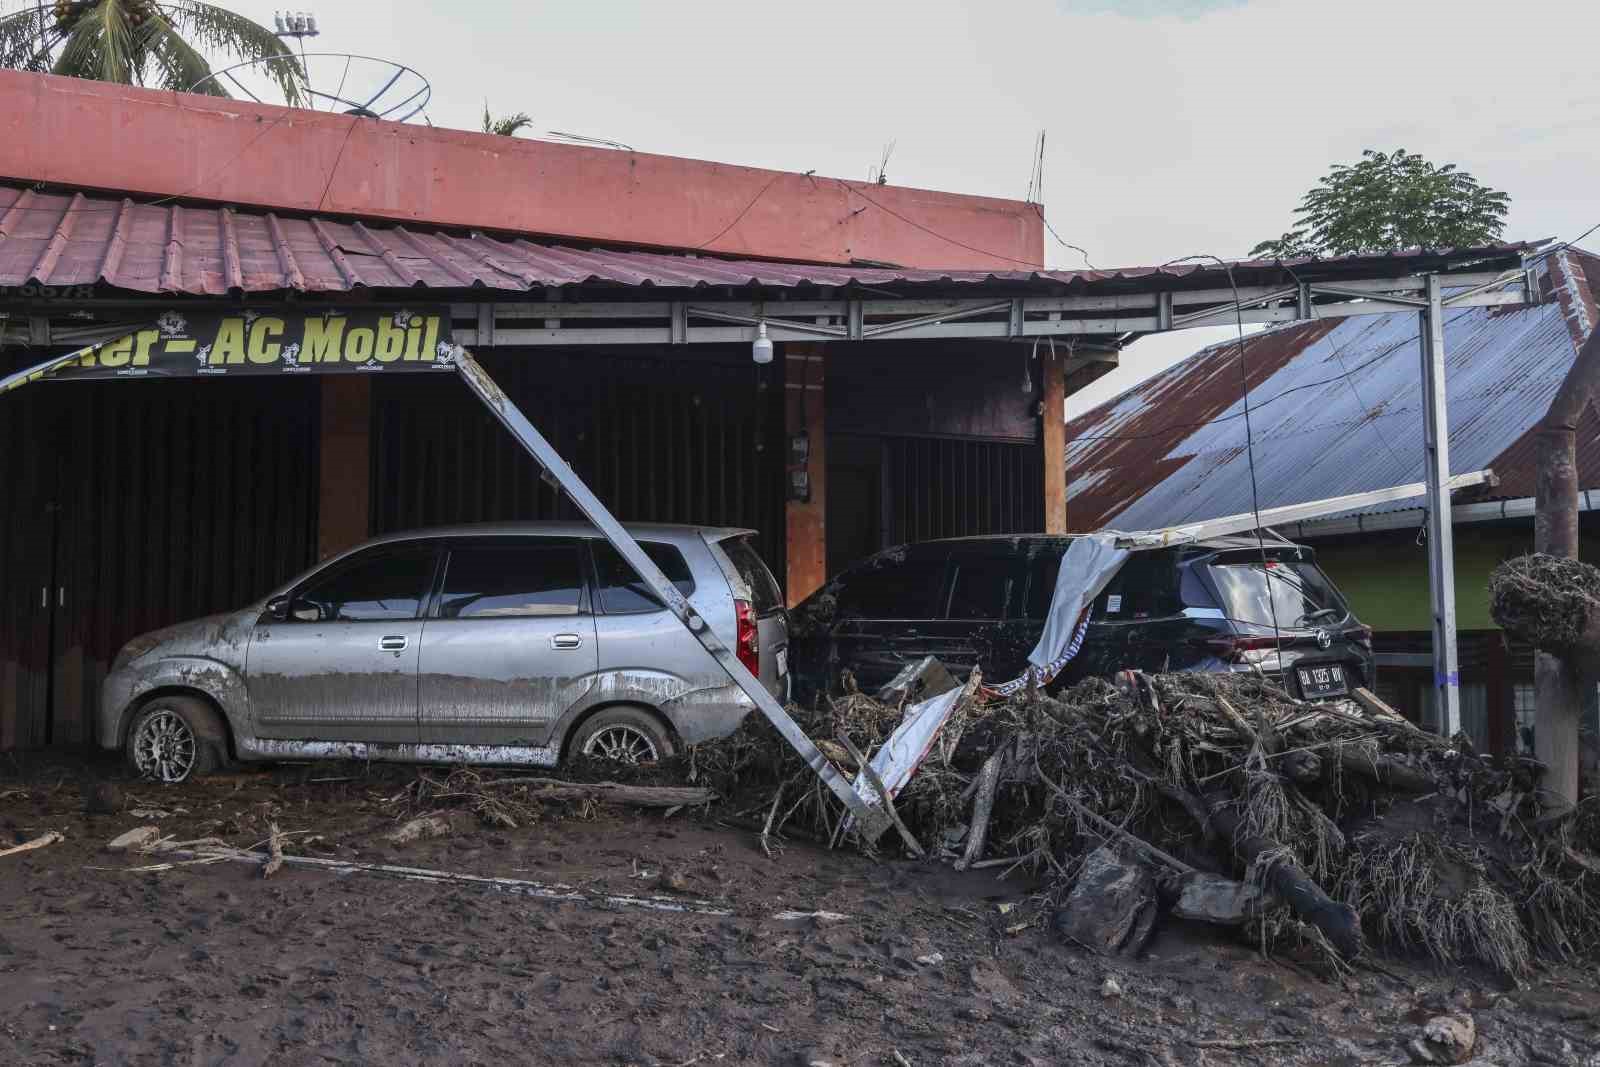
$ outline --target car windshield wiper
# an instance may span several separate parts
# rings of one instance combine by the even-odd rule
[[[1330,607],[1311,612],[1303,615],[1297,620],[1295,625],[1308,622],[1313,622],[1323,618],[1332,617],[1336,618],[1341,616],[1340,609]]]

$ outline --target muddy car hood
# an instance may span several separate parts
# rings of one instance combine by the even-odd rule
[[[212,615],[180,623],[138,636],[126,644],[116,660],[120,666],[151,658],[180,657],[201,657],[218,661],[237,669],[242,669],[251,628],[261,611],[258,604],[247,609]]]

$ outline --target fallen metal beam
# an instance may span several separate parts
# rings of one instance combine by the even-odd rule
[[[1344,511],[1422,496],[1430,491],[1429,482],[1417,482],[1382,489],[1234,515],[1177,526],[1145,531],[1116,532],[1116,547],[1134,550],[1152,549],[1187,544],[1206,539],[1253,531],[1287,523],[1307,521]],[[1488,469],[1452,477],[1445,483],[1445,492],[1497,482],[1493,471]]]
[[[643,580],[824,782],[855,816],[856,825],[869,841],[876,841],[890,826],[890,817],[883,808],[866,803],[771,694],[726,645],[545,438],[466,350],[458,348],[453,357],[461,378]]]

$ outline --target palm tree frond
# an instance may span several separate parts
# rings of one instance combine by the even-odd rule
[[[514,114],[495,118],[491,116],[486,103],[483,118],[483,132],[503,136],[515,136],[520,130],[533,126],[533,120],[531,116],[524,112],[518,112]]]
[[[196,51],[204,49],[242,61],[258,61],[260,69],[278,84],[290,106],[302,106],[305,96],[306,76],[299,59],[288,46],[268,28],[244,16],[201,0],[179,0],[160,5],[162,11],[181,37]]]
[[[28,7],[11,14],[0,16],[0,68],[40,72],[50,68],[49,54],[63,36],[56,27],[50,9]]]
[[[211,68],[206,59],[187,42],[165,18],[156,17],[147,20],[140,28],[140,43],[143,56],[158,69],[161,87],[209,95],[227,97],[228,93],[214,78],[210,78]]]

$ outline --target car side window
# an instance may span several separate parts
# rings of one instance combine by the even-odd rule
[[[1006,618],[1006,609],[1011,600],[1013,590],[1025,577],[1024,563],[1021,559],[996,556],[956,556],[950,561],[954,572],[947,615],[949,619],[998,620]]]
[[[316,580],[294,595],[286,619],[300,622],[409,620],[416,618],[427,595],[434,576],[436,553],[432,546],[420,546],[415,548],[374,550],[372,554],[360,557],[325,578]]]
[[[845,576],[838,595],[837,618],[844,619],[927,619],[935,616],[935,606],[945,589],[946,560],[943,554],[884,560],[876,565],[869,563]]]
[[[572,539],[547,539],[514,543],[458,544],[450,549],[438,614],[445,619],[572,616],[581,613],[584,587],[579,541]]]
[[[1119,621],[1132,621],[1175,614],[1180,609],[1174,556],[1164,551],[1133,552],[1096,602],[1096,617]]]
[[[1058,579],[1062,560],[1062,552],[1043,552],[1033,558],[1029,565],[1029,578],[1023,617],[1032,620],[1042,620],[1048,618]]]
[[[664,605],[609,542],[593,541],[592,545],[598,577],[599,602],[606,614],[633,614],[664,610]],[[686,598],[694,594],[696,587],[689,566],[680,551],[672,545],[658,542],[638,542],[646,555]]]

